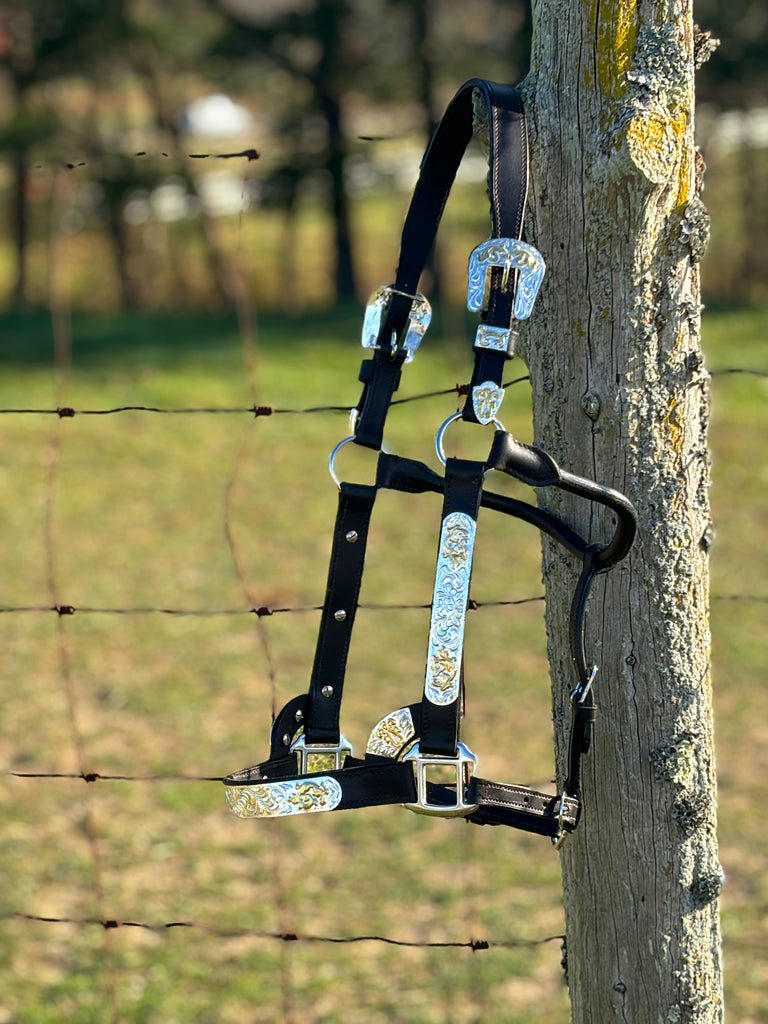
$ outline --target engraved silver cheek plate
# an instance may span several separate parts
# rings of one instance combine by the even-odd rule
[[[480,311],[484,308],[486,277],[488,269],[492,267],[503,268],[507,274],[513,269],[519,271],[514,307],[515,319],[527,319],[530,315],[546,269],[545,260],[533,246],[518,239],[496,238],[489,240],[475,248],[469,257],[467,308],[471,311]]]
[[[430,702],[439,706],[449,705],[458,699],[460,687],[460,670],[476,525],[475,521],[466,513],[454,512],[444,518],[441,530],[427,656],[427,665],[424,692]]]

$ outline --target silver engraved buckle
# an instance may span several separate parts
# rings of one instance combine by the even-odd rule
[[[539,252],[532,246],[518,239],[504,238],[493,238],[475,248],[469,257],[467,308],[471,311],[481,311],[484,307],[487,271],[493,267],[504,268],[504,288],[510,272],[514,269],[518,271],[518,279],[514,305],[514,317],[519,320],[529,318],[546,269],[545,261]]]
[[[294,740],[290,747],[290,752],[297,755],[298,774],[303,775],[321,773],[341,769],[347,756],[352,754],[351,744],[341,735],[338,744],[308,744],[303,733]]]
[[[478,804],[471,804],[466,801],[466,792],[477,763],[477,757],[463,744],[459,742],[457,757],[425,754],[421,754],[418,740],[401,759],[413,763],[416,785],[417,801],[413,803],[405,803],[405,807],[417,813],[443,817],[466,816],[476,810]],[[429,783],[454,787],[455,802],[451,804],[429,802]]]
[[[423,294],[418,292],[414,295],[400,291],[391,285],[378,287],[370,297],[364,316],[361,344],[365,348],[379,348],[377,342],[383,317],[393,294],[403,295],[412,300],[407,329],[403,344],[407,354],[405,363],[411,362],[431,321],[432,313],[430,304]],[[397,338],[392,338],[392,349],[395,349]]]

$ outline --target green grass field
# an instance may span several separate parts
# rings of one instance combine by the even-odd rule
[[[328,452],[349,430],[340,411],[252,418],[245,410],[256,401],[282,410],[357,403],[359,311],[306,320],[261,322],[250,372],[243,369],[242,344],[233,321],[211,317],[75,318],[72,369],[57,379],[46,317],[6,318],[0,323],[0,409],[74,407],[77,416],[0,414],[0,535],[4,540],[0,625],[3,670],[0,750],[9,772],[128,774],[134,782],[3,776],[0,919],[0,1024],[91,1022],[250,1024],[261,1021],[548,1024],[569,1019],[559,940],[540,941],[563,932],[558,856],[544,839],[386,808],[265,823],[236,820],[227,811],[219,783],[146,776],[219,776],[265,757],[271,709],[307,688],[319,615],[311,609],[256,618],[248,607],[312,609],[322,601],[336,497],[326,467]],[[729,1019],[740,1024],[768,1020],[768,973],[763,952],[768,906],[768,835],[760,811],[768,796],[764,687],[768,509],[768,386],[764,377],[732,374],[714,376],[712,615],[722,858],[727,877],[722,904]],[[473,611],[468,624],[468,740],[488,777],[540,785],[552,776],[551,720],[541,601]],[[359,613],[348,672],[343,728],[359,751],[377,719],[421,694],[427,611],[362,609]],[[362,604],[426,604],[431,595],[439,498],[384,494],[376,504]],[[472,594],[480,603],[540,596],[539,543],[530,527],[482,518]],[[768,311],[707,313],[704,339],[710,368],[768,369]],[[389,443],[432,464],[432,437],[456,403],[450,394],[394,408]],[[403,379],[403,398],[466,379],[470,353],[465,342],[431,339]],[[508,390],[503,422],[525,440],[530,436],[529,387],[523,382]],[[83,414],[132,404],[169,408],[228,407],[243,412]],[[373,456],[344,449],[338,459],[341,474],[370,480]],[[505,709],[513,700],[519,723],[515,750],[507,750]],[[320,941],[378,936],[414,944]],[[490,949],[425,945],[488,940]],[[77,609],[71,617],[41,610],[56,603]]]

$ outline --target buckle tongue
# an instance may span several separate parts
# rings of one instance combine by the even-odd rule
[[[417,813],[434,816],[449,817],[466,816],[476,810],[478,805],[466,802],[466,791],[477,763],[477,757],[462,743],[458,743],[458,752],[455,757],[425,754],[421,754],[418,740],[401,759],[413,763],[416,784],[417,802],[404,804],[405,807]]]
[[[402,292],[390,285],[377,288],[371,296],[365,311],[361,343],[363,348],[377,348],[379,335],[383,317],[393,294],[403,295],[412,300],[403,346],[407,353],[405,363],[411,362],[431,321],[432,313],[430,304],[423,294],[418,292],[414,295]],[[393,339],[393,350],[397,339]]]
[[[518,239],[496,238],[489,240],[475,248],[469,257],[467,308],[471,311],[481,311],[484,306],[485,289],[487,270],[492,267],[503,268],[506,277],[513,268],[519,272],[514,306],[514,317],[519,320],[530,316],[546,267],[544,259],[534,247]]]

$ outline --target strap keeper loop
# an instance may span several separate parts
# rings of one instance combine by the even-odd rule
[[[487,350],[501,352],[509,359],[515,355],[516,344],[519,336],[517,332],[511,328],[507,328],[481,323],[477,328],[473,349],[477,351]]]

